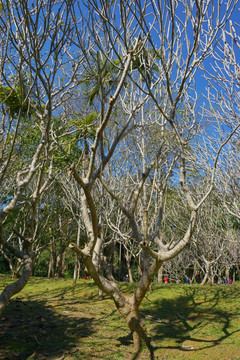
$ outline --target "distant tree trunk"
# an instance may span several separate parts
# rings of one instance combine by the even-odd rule
[[[206,271],[203,279],[201,283],[202,287],[203,286],[205,285],[207,281],[209,276],[210,265],[207,261],[206,267]]]
[[[52,254],[51,252],[50,257],[48,269],[48,277],[49,279],[52,275],[53,277],[54,272],[53,259]]]
[[[195,282],[194,281],[194,279],[196,283],[197,281],[197,277],[199,273],[199,270],[196,262],[194,262],[193,277],[192,275],[191,283]]]
[[[56,244],[55,240],[52,235],[52,239],[50,249],[50,258],[48,270],[48,278],[53,277],[54,275],[54,270],[56,266]]]
[[[65,267],[65,260],[66,252],[66,248],[64,245],[64,248],[63,246],[57,256],[56,263],[56,267],[54,276],[57,277],[64,277]]]
[[[20,276],[20,269],[21,271],[23,264],[21,263],[23,262],[19,260],[21,259],[17,259],[18,262],[16,266],[13,266],[15,265],[9,263],[10,269],[11,269],[12,277],[13,279],[13,277],[20,278],[21,274]]]
[[[114,257],[115,253],[114,255],[115,249],[115,242],[113,239],[111,246],[111,250],[110,265],[110,270],[112,274],[113,274],[115,270],[114,267],[114,261],[115,255]]]
[[[12,279],[13,277],[20,278],[20,270],[22,269],[23,263],[21,259],[12,257],[12,255],[8,256],[3,249],[0,249],[0,254],[2,254],[2,255],[8,263],[10,269],[12,274]]]
[[[122,258],[121,260],[122,256],[122,245],[120,242],[119,247],[119,281],[123,280],[122,279],[122,274],[121,272],[122,268],[121,270],[122,264]]]
[[[81,269],[80,260],[79,258],[76,254],[75,259],[74,265],[73,280],[73,284],[76,285],[76,283],[80,276],[80,267]]]
[[[202,287],[203,286],[206,284],[208,278],[208,274],[206,272],[204,276],[204,277],[201,283]]]
[[[125,256],[128,273],[129,279],[130,284],[131,283],[133,283],[133,279],[131,267],[131,259],[132,257],[129,251],[127,249],[125,252]]]

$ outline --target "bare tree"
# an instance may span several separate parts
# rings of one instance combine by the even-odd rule
[[[235,230],[233,227],[233,221],[228,222],[227,226],[228,230],[226,237],[226,244],[228,259],[224,258],[225,264],[225,268],[231,268],[233,264],[238,263],[238,253],[236,249],[238,247],[238,243],[235,232],[237,228],[240,218],[239,179],[240,179],[239,168],[239,138],[240,118],[239,95],[239,78],[240,68],[238,59],[239,55],[240,44],[239,27],[240,29],[239,14],[239,9],[236,9],[236,17],[222,30],[222,41],[219,41],[212,60],[212,71],[206,73],[206,78],[208,82],[208,91],[206,91],[206,98],[210,107],[204,109],[205,113],[210,120],[208,126],[211,126],[212,131],[219,135],[215,138],[212,146],[216,146],[225,139],[229,138],[230,134],[234,134],[226,146],[224,151],[219,160],[217,175],[217,184],[219,199],[224,205],[226,210],[235,220]],[[235,255],[234,258],[232,256],[234,248]],[[229,217],[225,214],[226,219]]]
[[[64,202],[66,207],[71,214],[71,216],[77,226],[77,230],[76,245],[80,247],[81,234],[83,231],[83,224],[81,216],[81,196],[82,190],[79,186],[75,181],[65,174],[60,174],[59,179],[61,183],[64,194]],[[73,281],[74,285],[79,278],[80,274],[80,260],[78,255],[76,253],[74,268]]]
[[[214,132],[217,127],[219,135],[214,142],[218,143],[229,136],[235,128],[236,130],[227,145],[224,152],[219,160],[218,183],[220,195],[228,212],[239,220],[240,219],[239,186],[239,138],[240,117],[239,80],[240,68],[238,59],[240,47],[240,38],[239,34],[240,21],[229,21],[228,25],[222,32],[222,41],[219,42],[212,61],[212,73],[207,73],[206,78],[208,82],[208,90],[205,97],[210,105],[208,109],[205,108],[205,112],[210,120]],[[237,9],[236,18],[239,17],[239,9]]]
[[[24,202],[25,190],[34,178],[39,179],[31,197],[33,204],[33,215],[38,203],[39,197],[49,184],[51,163],[56,155],[56,147],[65,153],[69,166],[68,170],[80,187],[80,204],[87,242],[83,248],[75,243],[69,244],[82,259],[89,274],[101,290],[112,298],[119,312],[125,319],[133,335],[135,349],[134,360],[140,352],[142,340],[147,346],[152,360],[154,351],[139,312],[139,307],[155,276],[164,262],[175,258],[191,240],[196,223],[198,210],[212,191],[217,162],[221,151],[237,129],[235,126],[212,152],[211,175],[205,193],[195,192],[191,185],[192,174],[203,169],[203,157],[199,156],[196,137],[202,118],[197,119],[197,91],[196,76],[203,68],[207,58],[214,56],[216,43],[230,16],[236,2],[230,0],[213,7],[213,1],[160,1],[150,0],[146,2],[123,0],[119,1],[89,0],[78,2],[44,0],[35,6],[22,1],[10,1],[7,7],[1,0],[1,101],[3,105],[1,129],[2,144],[1,153],[1,181],[8,195],[3,197],[7,202],[1,209],[0,242],[16,256],[24,260],[24,270],[18,282],[6,288],[0,298],[2,309],[13,294],[20,290],[26,283],[31,273],[33,256],[31,227],[24,238],[25,250],[21,251],[4,238],[3,226],[9,213]],[[104,256],[100,259],[105,239],[101,227],[103,215],[100,193],[102,189],[115,205],[116,212],[120,211],[127,221],[130,230],[131,240],[139,249],[141,269],[141,274],[135,293],[128,296],[123,293],[112,275]],[[166,201],[172,185],[180,184],[182,201],[185,205],[187,222],[183,231],[166,232],[167,207]],[[16,165],[17,151],[23,144],[21,135],[30,130],[36,130],[30,152],[23,159],[22,170]],[[73,152],[80,146],[81,150],[75,157],[67,152],[61,139],[70,139],[69,144],[73,141],[73,133],[75,144]],[[78,114],[72,105],[77,98],[80,104]],[[94,129],[91,137],[85,136],[83,130]],[[24,128],[25,118],[30,119],[28,126]],[[217,117],[218,123],[222,121],[222,117]]]
[[[88,242],[83,250],[74,243],[70,245],[82,258],[88,272],[100,289],[111,297],[133,333],[135,349],[134,360],[138,356],[142,339],[148,347],[151,359],[154,359],[154,351],[139,312],[139,307],[154,277],[164,262],[177,256],[191,240],[196,223],[198,210],[207,198],[212,190],[217,161],[221,150],[231,136],[224,140],[216,150],[209,183],[204,194],[192,193],[188,180],[191,176],[191,168],[201,168],[202,164],[192,155],[193,143],[198,128],[196,111],[197,99],[195,76],[202,66],[206,58],[212,56],[221,29],[223,29],[231,13],[234,3],[230,1],[223,5],[219,3],[214,8],[211,1],[167,2],[148,1],[143,4],[139,1],[106,1],[98,2],[93,0],[85,2],[88,12],[89,36],[93,41],[92,48],[85,58],[88,65],[85,78],[79,78],[82,83],[91,87],[89,103],[99,112],[95,122],[97,131],[94,140],[90,142],[90,152],[84,164],[84,171],[79,172],[77,162],[71,165],[70,170],[77,183],[82,187],[81,209]],[[99,227],[98,204],[94,196],[95,186],[99,180],[107,192],[127,219],[131,230],[131,236],[141,249],[142,274],[133,295],[125,296],[106,267],[105,276],[99,272],[94,263],[94,248],[103,241],[99,239]],[[165,200],[169,182],[174,174],[175,183],[179,179],[188,215],[188,223],[184,232],[180,237],[167,238],[163,236]],[[130,173],[131,182],[122,187],[118,179],[124,178]],[[173,140],[171,144],[166,143],[167,134],[171,135]],[[156,133],[157,143],[153,146],[153,133]],[[153,200],[158,194],[157,211]],[[83,50],[84,44],[80,41],[78,45]],[[119,155],[114,157],[116,151]],[[141,131],[146,134],[141,136]]]
[[[201,283],[203,286],[207,282],[214,284],[215,279],[221,274],[221,270],[224,268],[223,263],[226,252],[227,245],[226,236],[227,231],[224,225],[223,213],[221,204],[217,202],[217,198],[214,196],[214,191],[211,197],[205,202],[200,211],[199,217],[195,233],[193,237],[193,249],[199,270],[200,268],[203,275]]]
[[[0,171],[1,197],[4,201],[0,208],[0,241],[3,247],[8,249],[15,257],[22,259],[24,268],[18,281],[6,287],[0,297],[0,307],[1,311],[13,295],[21,290],[26,284],[32,272],[34,254],[32,249],[34,230],[32,219],[35,219],[36,210],[39,205],[39,198],[49,185],[51,176],[52,148],[50,137],[52,122],[58,107],[64,103],[69,96],[69,90],[75,86],[74,78],[82,62],[81,54],[74,49],[74,44],[73,24],[71,16],[72,3],[63,1],[58,2],[42,1],[36,4],[29,4],[24,1],[13,1],[6,2],[1,0],[0,5],[1,12],[0,25],[1,46],[0,51],[0,79],[1,119]],[[19,209],[25,201],[26,190],[35,178],[35,186],[32,190],[31,194],[27,193],[28,201],[32,201],[32,209],[26,234],[18,234],[22,237],[23,245],[22,250],[12,244],[10,239],[5,238],[4,226],[8,217],[14,209]]]

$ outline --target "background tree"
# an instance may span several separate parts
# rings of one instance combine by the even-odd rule
[[[35,219],[37,209],[40,205],[39,198],[49,184],[48,180],[51,172],[52,150],[50,134],[53,117],[58,107],[64,103],[69,96],[69,90],[75,86],[74,79],[75,75],[82,63],[80,54],[74,50],[73,39],[73,23],[71,19],[71,4],[63,1],[57,4],[47,1],[29,6],[25,1],[0,1],[1,12],[0,27],[1,32],[0,67],[0,88],[1,110],[2,117],[0,134],[1,138],[0,159],[1,202],[0,213],[0,241],[3,247],[15,256],[23,261],[23,270],[18,281],[6,287],[0,297],[0,307],[1,311],[11,297],[25,286],[32,272],[35,255],[32,248],[34,231],[34,223],[30,220]],[[23,250],[11,242],[12,238],[6,238],[4,228],[8,218],[15,209],[20,209],[28,201],[33,204],[27,228],[25,234],[21,234],[23,243]],[[35,179],[31,194],[25,194],[30,184]]]
[[[126,320],[129,327],[133,334],[136,350],[135,359],[139,353],[141,339],[148,345],[151,358],[155,357],[142,320],[139,314],[139,307],[151,283],[164,261],[170,260],[181,252],[191,239],[197,218],[197,212],[212,190],[214,173],[219,154],[227,139],[216,149],[212,175],[205,193],[193,193],[186,183],[191,174],[189,168],[202,166],[189,150],[193,145],[197,129],[195,77],[205,59],[213,54],[215,41],[219,35],[219,30],[224,27],[231,11],[232,3],[225,4],[224,10],[211,7],[211,2],[161,2],[149,1],[143,5],[138,2],[131,3],[127,1],[115,2],[105,2],[87,1],[89,33],[93,42],[92,52],[85,54],[89,75],[97,89],[96,97],[92,101],[99,114],[96,120],[97,129],[95,139],[90,144],[91,151],[85,165],[84,171],[79,172],[77,164],[71,164],[71,172],[84,193],[81,199],[82,215],[88,240],[84,249],[79,247],[74,243],[70,245],[82,258],[88,272],[102,291],[112,297],[119,311]],[[105,269],[105,274],[101,274],[94,262],[94,251],[96,244],[102,242],[99,237],[99,217],[98,204],[93,194],[99,180],[107,192],[127,219],[131,230],[131,236],[141,249],[142,273],[133,296],[125,296],[110,273]],[[187,209],[188,223],[181,237],[168,240],[163,231],[163,214],[165,196],[173,170],[177,181],[177,172]],[[113,182],[114,177],[124,177],[130,173],[130,186],[122,188],[118,182]],[[116,68],[114,84],[105,80],[110,63]],[[160,196],[157,206],[157,214],[151,219],[153,200],[159,191]],[[158,145],[152,147],[153,129],[151,122],[158,128]],[[165,145],[166,132],[171,132],[176,140],[169,146]],[[161,172],[163,158],[169,159],[162,179]],[[121,122],[115,117],[121,108]],[[145,132],[141,143],[140,129]],[[128,147],[122,145],[123,136]],[[79,41],[79,48],[83,48],[84,44]],[[220,19],[218,14],[225,14]],[[152,113],[146,112],[149,107]],[[116,151],[119,155],[114,157]],[[125,155],[130,154],[130,158]]]
[[[239,220],[239,129],[240,125],[239,88],[239,73],[240,69],[239,62],[240,47],[239,26],[239,22],[233,19],[223,31],[222,36],[222,40],[218,45],[212,60],[213,73],[207,73],[206,78],[209,85],[206,93],[206,97],[210,105],[205,111],[209,119],[208,126],[212,126],[212,131],[216,131],[216,127],[219,132],[219,137],[214,141],[221,141],[235,129],[235,132],[222,155],[219,163],[218,180],[219,193],[221,198],[224,202],[225,206],[229,213]],[[239,9],[236,9],[236,19],[239,15]]]

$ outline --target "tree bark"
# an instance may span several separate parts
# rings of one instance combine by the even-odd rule
[[[149,351],[151,360],[154,359],[154,350],[151,344],[151,341],[147,334],[145,323],[143,319],[141,318],[138,310],[133,303],[131,306],[129,303],[126,303],[124,307],[118,309],[120,313],[125,319],[132,334],[133,338],[134,349],[134,353],[132,359],[137,359],[142,349],[142,343],[143,341],[146,345]]]
[[[163,264],[158,271],[158,283],[163,283]]]
[[[138,292],[141,293],[140,296],[135,294],[131,297],[126,297],[121,290],[113,278],[111,279],[107,279],[101,274],[91,258],[85,251],[86,249],[82,250],[76,246],[76,244],[72,243],[68,246],[73,249],[77,254],[81,255],[83,261],[85,265],[90,276],[92,277],[96,284],[102,292],[110,296],[113,300],[119,312],[124,318],[133,336],[134,348],[135,351],[132,360],[137,358],[141,351],[142,347],[142,341],[145,343],[149,350],[151,360],[154,359],[154,350],[151,344],[150,338],[148,338],[145,324],[138,311],[140,305],[145,294],[148,289],[151,282],[151,277],[146,277],[144,284]]]
[[[0,314],[1,316],[3,310],[8,303],[12,296],[21,291],[26,285],[28,281],[32,274],[32,259],[30,256],[26,255],[24,257],[24,266],[23,271],[21,276],[17,281],[13,283],[8,285],[3,291],[0,296]]]
[[[80,273],[80,260],[78,255],[76,253],[75,260],[74,269],[73,280],[73,284],[76,285],[76,281],[79,279]],[[78,222],[77,240],[77,246],[80,246],[80,242],[81,232],[80,222]]]
[[[201,283],[202,287],[203,286],[206,284],[209,274],[209,273],[207,270]]]
[[[54,270],[56,266],[56,243],[54,238],[52,236],[52,241],[50,249],[50,258],[48,272],[48,278],[53,277],[54,275]]]
[[[130,255],[129,251],[126,250],[125,253],[126,265],[127,265],[129,280],[130,283],[133,283],[133,278],[131,268],[131,253]]]
[[[57,256],[56,267],[54,276],[57,277],[64,277],[65,265],[66,247],[64,246],[60,251],[58,255]]]
[[[74,271],[73,276],[73,283],[75,286],[78,279],[79,279],[80,273],[80,260],[77,254],[75,257]]]
[[[115,253],[114,255],[115,249],[115,242],[113,239],[111,247],[110,263],[109,268],[110,268],[110,272],[113,274],[115,272],[114,265]]]

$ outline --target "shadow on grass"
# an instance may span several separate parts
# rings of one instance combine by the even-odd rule
[[[87,281],[81,282],[76,285],[70,284],[71,285],[67,284],[65,286],[64,282],[61,282],[62,279],[57,279],[57,281],[51,282],[49,283],[49,287],[39,290],[38,289],[38,293],[33,295],[33,297],[39,296],[40,298],[42,297],[46,297],[46,292],[50,291],[49,292],[49,294],[48,298],[52,298],[52,299],[56,298],[56,300],[61,301],[66,298],[67,294],[72,300],[72,298],[76,298],[80,300],[87,301],[89,301],[94,300],[98,298],[98,291],[93,281]],[[59,286],[55,287],[54,288],[54,284],[59,284]],[[43,285],[40,281],[39,286]],[[35,282],[34,284],[33,282],[34,286],[36,286]]]
[[[62,354],[68,352],[74,352],[74,346],[79,344],[79,340],[92,334],[92,318],[82,317],[78,317],[56,314],[51,306],[46,306],[43,301],[26,301],[12,300],[4,313],[0,322],[0,359],[9,360],[18,359],[16,360],[35,359],[46,359],[54,357],[61,357]]]
[[[227,289],[223,287],[213,287],[203,291],[198,287],[184,287],[184,295],[169,299],[157,299],[153,301],[149,308],[142,312],[145,318],[150,320],[153,325],[151,333],[154,333],[152,339],[156,345],[164,341],[163,346],[158,346],[154,349],[166,348],[164,349],[180,349],[184,351],[201,350],[214,347],[218,345],[224,340],[235,334],[240,332],[240,328],[233,330],[231,324],[240,314],[237,304],[239,300],[240,293],[239,288]],[[236,307],[229,308],[227,296],[231,295],[231,305],[236,298]],[[194,346],[182,346],[187,341],[194,344]],[[168,339],[169,345],[164,345]]]

